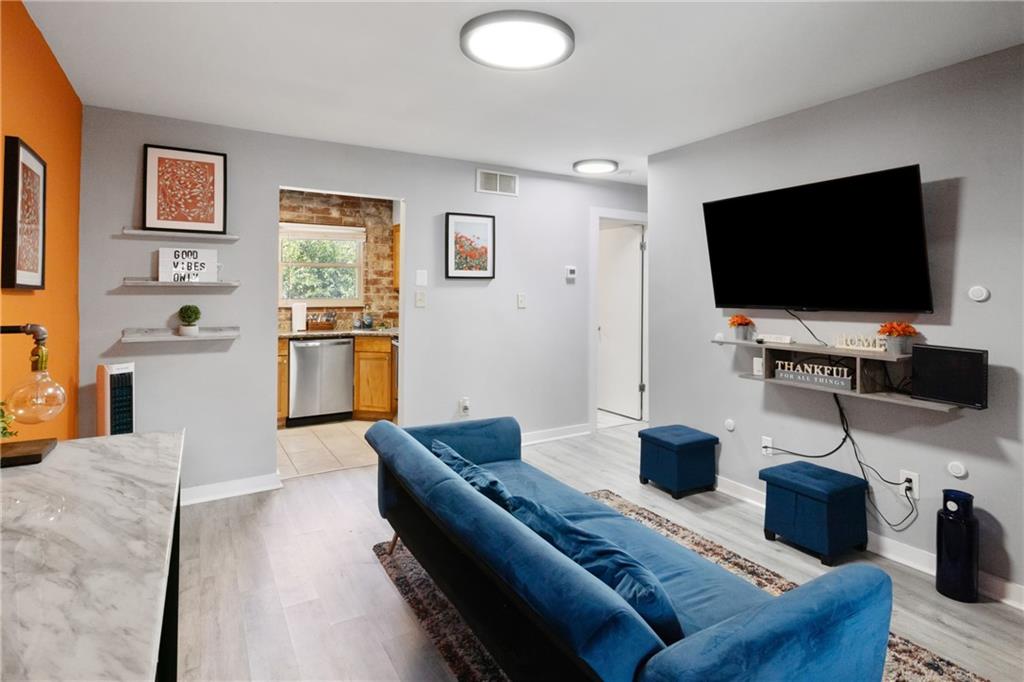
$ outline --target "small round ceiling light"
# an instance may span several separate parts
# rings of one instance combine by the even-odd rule
[[[461,49],[468,58],[485,66],[509,70],[529,70],[542,69],[565,61],[574,51],[575,38],[573,30],[564,22],[552,16],[538,12],[523,10],[502,10],[481,15],[467,22],[462,28],[460,36]]]
[[[578,173],[589,175],[597,175],[610,174],[616,172],[619,168],[618,162],[608,159],[587,159],[578,161],[573,164],[573,170]]]

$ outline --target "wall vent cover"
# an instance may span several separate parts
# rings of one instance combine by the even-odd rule
[[[508,196],[518,196],[519,182],[519,176],[517,175],[492,170],[482,169],[477,169],[476,180],[476,192],[498,194]]]

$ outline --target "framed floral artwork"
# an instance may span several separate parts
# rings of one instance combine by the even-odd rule
[[[146,144],[144,148],[145,165],[144,186],[144,230],[182,231],[226,234],[226,154]]]
[[[495,217],[491,215],[456,213],[445,213],[446,231],[446,246],[445,250],[446,266],[446,279],[492,279],[495,275]]]
[[[2,241],[2,288],[43,289],[45,282],[45,243],[46,221],[45,207],[46,189],[46,162],[19,137],[5,136]]]

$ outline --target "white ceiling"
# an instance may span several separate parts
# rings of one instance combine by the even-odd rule
[[[1018,3],[654,4],[622,3],[410,3],[312,4],[242,3],[31,3],[27,6],[85,104],[305,137],[567,174],[573,161],[590,157],[618,158],[624,170],[614,179],[645,183],[647,155],[1024,42],[1024,5]],[[459,50],[459,28],[474,15],[504,7],[541,9],[570,23],[577,35],[576,53],[565,63],[544,71],[520,73],[488,69],[466,59]]]

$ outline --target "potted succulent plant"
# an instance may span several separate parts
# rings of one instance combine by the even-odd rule
[[[730,317],[728,321],[728,326],[734,329],[735,339],[742,340],[748,341],[752,339],[753,325],[753,321],[744,315],[737,314]]]
[[[0,400],[0,437],[5,438],[12,437],[17,435],[16,431],[11,430],[10,426],[14,420],[14,416],[6,412],[6,403]]]
[[[881,325],[878,331],[879,336],[885,337],[886,343],[886,349],[896,354],[906,354],[910,352],[911,340],[919,333],[914,326],[907,322],[899,321],[885,322]]]
[[[181,324],[178,326],[178,334],[182,336],[199,336],[199,329],[197,323],[201,316],[201,312],[198,306],[192,305],[184,305],[179,310],[177,314]]]

